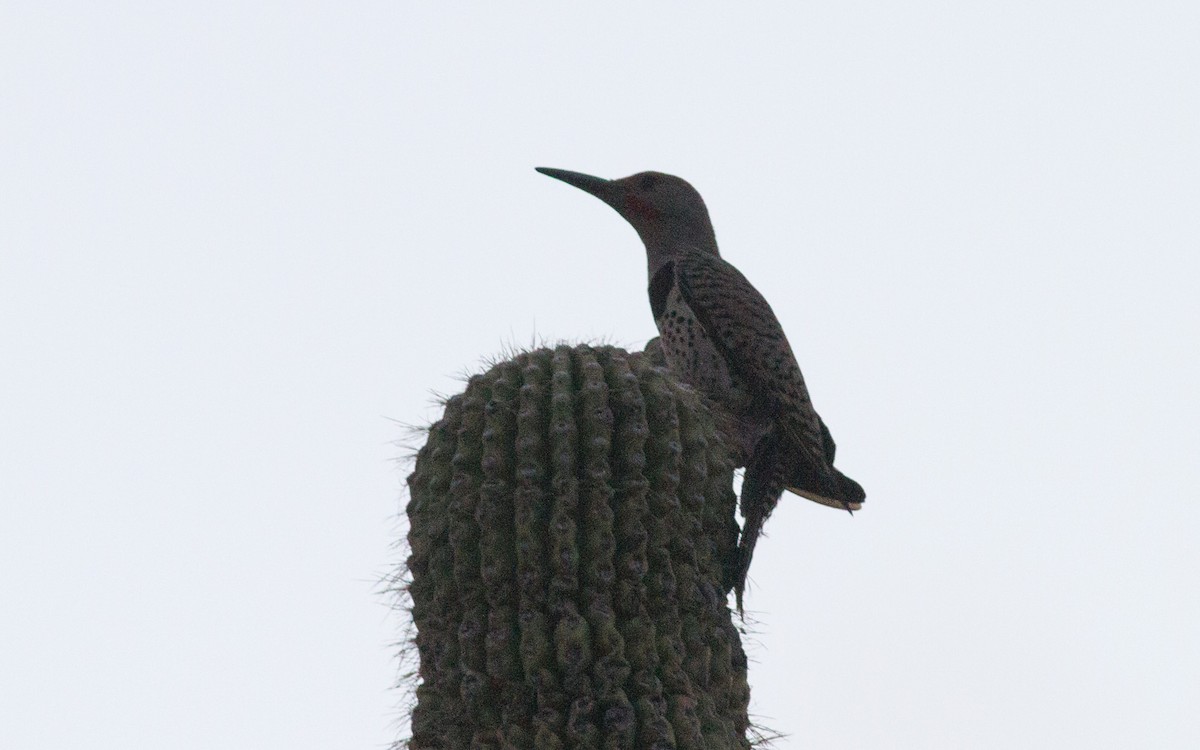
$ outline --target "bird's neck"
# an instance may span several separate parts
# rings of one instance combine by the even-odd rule
[[[720,254],[714,237],[710,234],[706,237],[684,238],[667,238],[655,241],[644,240],[647,255],[649,279],[653,279],[655,275],[665,264],[675,261],[686,251],[699,251],[719,257]]]

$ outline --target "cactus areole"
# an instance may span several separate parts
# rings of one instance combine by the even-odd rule
[[[447,400],[443,417],[431,427],[410,479],[408,568],[420,677],[408,746],[414,750],[473,748],[544,750],[574,748],[748,748],[746,661],[722,583],[737,546],[732,457],[697,395],[637,355],[611,347],[563,346],[520,354],[469,380],[465,392]]]

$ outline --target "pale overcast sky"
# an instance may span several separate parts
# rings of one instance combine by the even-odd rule
[[[839,465],[868,489],[867,506],[852,518],[789,496],[772,518],[752,569],[752,710],[793,748],[1200,748],[1200,426],[1200,6],[1193,2],[1051,3],[601,3],[585,10],[559,3],[6,3],[0,11],[0,724],[0,748],[380,749],[404,731],[393,654],[402,623],[377,593],[403,531],[404,424],[437,418],[431,392],[454,393],[484,359],[534,340],[606,341],[637,349],[653,334],[642,249],[632,229],[598,201],[533,171],[539,164],[616,177],[651,168],[684,176],[705,195],[723,252],[774,304],[839,448]]]

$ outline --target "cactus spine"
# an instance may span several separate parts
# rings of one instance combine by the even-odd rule
[[[512,750],[576,748],[748,748],[746,660],[724,596],[723,565],[737,545],[731,462],[708,414],[696,396],[635,356],[611,347],[561,346],[519,355],[470,380],[465,392],[448,400],[443,418],[432,426],[409,480],[409,566],[420,675],[410,749],[486,748]]]

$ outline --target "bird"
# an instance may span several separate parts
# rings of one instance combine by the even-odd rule
[[[707,208],[699,192],[683,178],[651,170],[615,180],[557,168],[537,167],[537,171],[587,192],[616,210],[635,229],[646,249],[651,311],[659,332],[659,345],[671,374],[705,396],[714,405],[731,440],[738,467],[745,467],[739,503],[744,520],[736,551],[725,567],[725,590],[734,589],[738,611],[744,615],[743,600],[750,563],[764,524],[785,490],[826,506],[853,512],[860,509],[866,497],[862,486],[833,466],[837,446],[827,426],[815,410],[793,350],[771,305],[740,271],[721,257]]]

